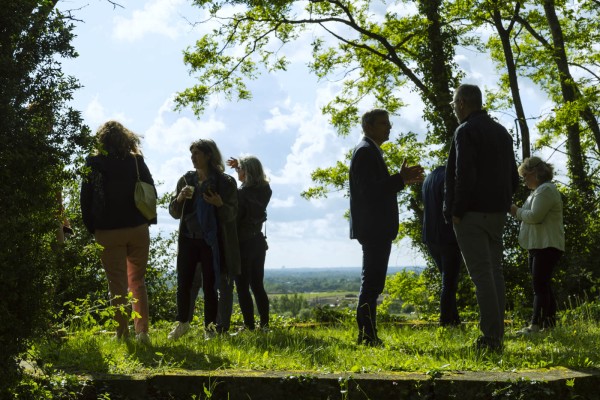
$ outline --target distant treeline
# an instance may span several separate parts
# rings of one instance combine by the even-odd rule
[[[265,276],[264,280],[267,293],[273,294],[344,291],[354,291],[358,292],[360,286],[361,276],[361,269],[358,267],[338,267],[336,268],[292,268],[270,269],[265,270]],[[420,272],[424,267],[391,267],[387,270],[389,276],[406,269],[414,270]]]

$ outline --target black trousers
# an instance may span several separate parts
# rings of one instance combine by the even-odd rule
[[[530,249],[528,260],[532,276],[534,296],[533,309],[533,313],[531,323],[539,326],[543,328],[554,327],[556,323],[556,315],[557,307],[555,298],[551,284],[553,271],[559,260],[563,252],[552,247],[541,249]]]
[[[384,289],[392,243],[391,241],[377,242],[369,242],[361,241],[363,253],[363,262],[362,269],[361,286],[359,294],[357,310],[357,321],[359,332],[359,342],[366,341],[378,340],[376,318],[377,299]]]
[[[458,312],[457,306],[456,295],[458,287],[460,268],[462,257],[458,244],[432,244],[428,243],[427,246],[432,257],[442,277],[442,284],[440,300],[440,325],[445,326],[455,326],[461,323]]]
[[[218,298],[215,283],[215,273],[213,267],[213,257],[211,247],[202,239],[191,239],[180,235],[178,244],[177,267],[177,315],[176,320],[182,322],[189,322],[193,319],[193,315],[196,301],[201,287],[203,288],[204,298],[204,322],[206,328],[211,323],[216,324],[217,320]]]
[[[266,255],[266,241],[263,235],[261,234],[251,239],[240,243],[241,269],[241,274],[236,277],[235,282],[240,307],[243,317],[245,326],[249,329],[255,329],[254,305],[250,289],[252,290],[260,319],[260,327],[266,327],[269,323],[269,299],[263,284],[264,276],[264,267]]]

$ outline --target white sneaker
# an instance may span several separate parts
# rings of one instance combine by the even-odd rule
[[[178,339],[189,331],[190,327],[190,323],[188,322],[178,322],[174,329],[168,334],[168,339],[171,340],[176,340]]]
[[[150,338],[147,332],[141,332],[136,335],[136,340],[140,343],[145,345],[149,345],[150,343]]]
[[[516,332],[517,335],[527,335],[535,333],[540,332],[540,328],[538,325],[532,324]]]

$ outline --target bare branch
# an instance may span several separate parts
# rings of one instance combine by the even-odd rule
[[[569,62],[569,66],[570,65],[580,68],[584,70],[594,77],[596,80],[600,81],[600,76],[596,75],[596,73],[590,69],[585,66],[582,65],[574,62]]]
[[[114,1],[110,0],[105,0],[109,3],[113,5],[113,10],[117,8],[118,7],[122,8],[123,10],[125,7],[118,3]]]

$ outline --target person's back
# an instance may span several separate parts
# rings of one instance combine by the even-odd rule
[[[472,185],[464,187],[465,198],[460,198],[456,201],[465,201],[465,211],[492,212],[509,212],[513,193],[518,183],[512,138],[504,127],[494,120],[484,111],[473,113],[466,122],[459,129],[458,134],[464,134],[464,140],[471,142],[474,153],[473,164],[464,167],[470,169],[476,174]],[[458,187],[462,188],[459,183]]]
[[[510,209],[512,196],[518,184],[518,176],[511,138],[506,129],[490,118],[482,108],[482,92],[476,85],[464,84],[458,87],[454,95],[453,106],[455,114],[461,125],[456,129],[447,162],[444,213],[446,221],[451,221],[468,271],[476,288],[476,294],[480,312],[480,327],[482,334],[477,340],[477,347],[481,349],[501,350],[504,335],[505,287],[502,264],[503,250],[502,238],[507,214]]]
[[[461,217],[467,212],[507,213],[510,209],[512,198],[519,181],[511,136],[504,127],[489,116],[486,111],[479,110],[470,114],[456,130],[453,146],[450,151],[446,176],[446,188],[445,211],[446,219],[450,220],[452,215]]]
[[[133,227],[147,222],[146,219],[136,207],[134,199],[134,190],[137,179],[135,166],[134,155],[124,158],[102,155],[96,155],[88,158],[87,162],[89,166],[99,171],[102,176],[104,193],[104,209],[102,215],[95,216],[94,225],[95,229],[114,229],[128,227]],[[138,160],[140,171],[140,178],[144,181],[153,184],[152,178],[142,157],[138,155]]]

